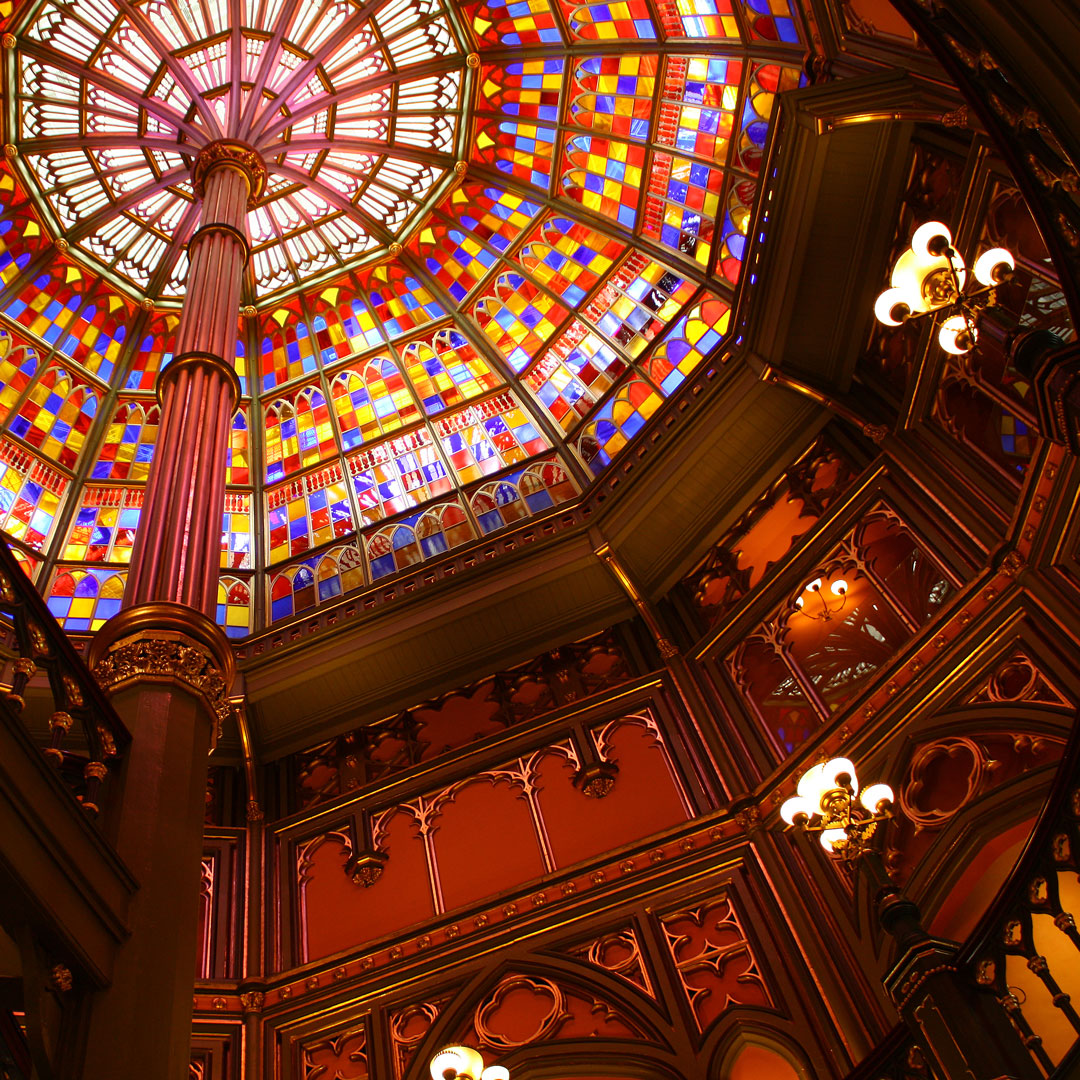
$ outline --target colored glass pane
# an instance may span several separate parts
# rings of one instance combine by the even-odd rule
[[[518,258],[533,278],[574,307],[578,306],[610,270],[625,250],[624,244],[604,236],[587,226],[568,218],[552,216],[543,222],[521,249]]]
[[[733,162],[755,175],[760,172],[770,121],[774,108],[777,94],[799,87],[803,81],[803,74],[798,68],[769,64],[755,66],[752,72],[749,87],[744,105],[739,136]]]
[[[502,46],[512,46],[548,44],[559,44],[562,40],[556,19],[548,0],[514,0],[503,4],[493,3],[463,4],[463,12],[471,28],[481,41]]]
[[[16,185],[13,176],[4,172],[0,177],[0,285],[9,286],[29,264],[35,254],[49,243],[40,226],[38,220],[24,194]]]
[[[496,388],[501,381],[475,349],[470,341],[457,330],[440,330],[431,340],[411,342],[402,352],[410,381],[426,413],[432,415]]]
[[[660,395],[640,379],[633,379],[621,388],[586,427],[577,444],[583,460],[593,473],[598,475],[611,461],[640,431],[662,402]]]
[[[336,375],[331,385],[331,396],[343,448],[349,450],[382,434],[387,434],[420,418],[420,413],[397,365],[389,359],[378,357],[369,361],[360,371],[345,371]]]
[[[20,344],[5,331],[0,328],[0,422],[6,419],[37,371],[39,364],[39,357],[36,349],[28,345]]]
[[[484,111],[505,113],[522,119],[552,123],[558,123],[560,94],[564,76],[565,62],[562,58],[541,58],[498,66],[485,66],[482,70],[481,82],[482,104]]]
[[[57,572],[47,597],[47,605],[62,627],[71,632],[89,632],[98,630],[107,620],[119,612],[126,580],[126,573],[110,569],[62,569]]]
[[[473,529],[463,508],[457,502],[440,505],[387,526],[366,538],[365,547],[372,579],[377,579],[443,553],[473,538]]]
[[[656,151],[652,157],[652,167],[649,173],[649,189],[642,235],[659,240],[662,245],[692,258],[703,267],[707,267],[712,249],[717,216],[724,179],[721,171],[698,162]]]
[[[143,500],[142,489],[88,487],[83,488],[79,506],[69,531],[62,555],[65,560],[87,563],[126,563],[130,561]]]
[[[420,234],[417,243],[417,252],[434,279],[445,288],[452,298],[460,305],[466,297],[487,274],[498,260],[476,237],[435,218]]]
[[[586,0],[582,3],[572,3],[562,0],[572,34],[579,39],[604,41],[641,39],[648,40],[658,37],[647,0]]]
[[[743,60],[715,57],[674,57],[667,59],[656,142],[720,164],[726,163],[736,117]]]
[[[715,298],[708,298],[693,306],[689,312],[675,324],[650,356],[647,365],[647,373],[666,396],[670,395],[685,379],[719,344],[727,330],[730,312],[729,304]]]
[[[252,567],[252,496],[246,493],[227,492],[225,498],[225,504],[223,514],[221,550],[221,569],[246,569]]]
[[[336,464],[267,493],[268,527],[268,561],[273,564],[355,531],[345,477],[340,465]]]
[[[626,369],[626,363],[609,343],[575,319],[523,379],[563,431],[571,431],[591,407]]]
[[[648,138],[659,61],[656,56],[612,55],[581,60],[575,68],[569,107],[570,121],[595,132],[643,141]]]
[[[360,552],[353,544],[333,549],[322,555],[306,559],[274,576],[270,584],[272,622],[315,608],[318,604],[334,600],[344,592],[360,587],[365,583]]]
[[[440,416],[435,422],[435,429],[450,465],[464,485],[551,448],[512,395],[503,393],[449,415]]]
[[[412,275],[405,272],[397,265],[378,266],[364,278],[375,321],[391,340],[445,315],[446,311],[435,297],[431,289]]]
[[[478,123],[475,138],[476,155],[480,161],[515,179],[532,185],[546,193],[549,187],[552,157],[556,140],[556,129],[529,120],[505,119]]]
[[[159,410],[156,404],[148,405],[137,402],[127,402],[119,405],[108,428],[97,461],[91,469],[90,478],[94,480],[130,480],[143,481],[147,479],[157,437],[159,417]]]
[[[738,280],[747,244],[747,238],[756,186],[753,181],[741,181],[733,184],[727,198],[727,207],[723,218],[721,243],[718,266],[725,278],[734,285]]]
[[[529,225],[530,220],[540,212],[540,205],[522,196],[488,185],[467,184],[455,190],[441,208],[444,213],[454,218],[477,239],[501,252],[507,251]]]
[[[278,309],[264,322],[260,364],[262,388],[268,389],[315,371],[317,367],[315,342],[297,307],[283,307]]]
[[[68,486],[68,480],[58,472],[39,461],[26,450],[4,439],[0,441],[0,527],[6,534],[35,548],[42,549],[51,531],[60,502]]]
[[[582,315],[629,356],[634,359],[663,331],[693,294],[694,285],[678,274],[640,254],[634,254],[625,261],[585,309]]]
[[[233,485],[247,485],[251,483],[250,450],[247,411],[242,406],[234,415],[230,429],[229,446],[226,468],[226,483]]]
[[[371,524],[398,513],[406,511],[432,498],[449,492],[453,485],[442,459],[426,429],[418,428],[404,435],[365,449],[347,459],[348,470],[352,479],[356,502],[363,522]]]
[[[33,386],[14,417],[8,422],[8,430],[22,438],[50,459],[69,469],[74,467],[94,417],[98,403],[97,395],[88,385],[76,379],[62,368],[54,365],[49,367]]]
[[[244,580],[223,575],[219,580],[216,613],[216,623],[223,628],[228,637],[233,638],[246,636],[251,630],[251,591],[249,583]]]
[[[523,371],[537,351],[547,342],[567,315],[567,311],[550,296],[517,274],[504,273],[496,281],[493,293],[481,299],[474,308],[474,316],[481,328],[515,371]]]
[[[763,40],[793,44],[798,44],[800,40],[796,22],[792,17],[793,13],[788,0],[743,0],[743,9],[751,37]]]
[[[562,195],[593,212],[609,218],[628,228],[633,228],[636,221],[636,209],[645,161],[645,152],[642,147],[605,138],[581,135],[569,138],[566,143],[561,184]]]
[[[553,461],[534,464],[505,476],[479,488],[470,499],[470,506],[483,533],[487,534],[535,513],[539,513],[571,498],[577,493],[561,466]]]
[[[144,329],[137,348],[133,352],[132,360],[124,381],[124,389],[150,391],[154,389],[158,371],[173,359],[176,329],[179,323],[179,314],[171,313],[155,317]]]
[[[709,38],[724,38],[739,41],[738,23],[733,12],[732,0],[658,0],[657,6],[666,35],[670,37]]]
[[[266,410],[265,425],[266,483],[272,483],[300,469],[317,463],[334,452],[334,441],[328,406],[321,392],[311,386],[288,398],[278,399]]]

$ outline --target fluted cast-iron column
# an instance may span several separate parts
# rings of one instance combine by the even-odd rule
[[[125,608],[164,600],[184,604],[213,617],[216,604],[222,518],[230,427],[241,389],[233,367],[243,274],[249,251],[245,225],[249,201],[262,188],[262,163],[251,149],[228,143],[214,143],[199,154],[193,175],[197,192],[203,192],[202,221],[190,243],[188,286],[177,336],[175,360],[158,376],[158,395],[161,406],[159,439],[150,473],[124,599]]]

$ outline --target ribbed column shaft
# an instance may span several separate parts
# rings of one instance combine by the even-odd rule
[[[125,608],[160,600],[182,603],[215,617],[226,468],[232,413],[235,403],[235,376],[231,374],[235,354],[243,272],[247,256],[245,226],[250,184],[246,171],[231,163],[220,163],[206,175],[201,226],[190,243],[188,286],[177,335],[175,370],[171,367],[159,376],[161,405],[160,436],[150,471],[124,599]]]

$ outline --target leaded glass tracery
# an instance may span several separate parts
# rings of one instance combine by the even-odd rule
[[[159,419],[154,392],[158,372],[171,361],[187,270],[186,246],[200,218],[190,168],[197,149],[221,137],[250,143],[266,159],[270,183],[247,219],[252,242],[236,356],[244,394],[230,433],[218,619],[233,636],[311,608],[573,498],[633,440],[668,396],[706,362],[718,362],[742,261],[774,96],[800,82],[801,26],[784,0],[530,0],[509,4],[414,0],[187,3],[182,0],[36,0],[9,25],[17,44],[4,52],[6,129],[17,154],[0,164],[0,523],[32,567],[47,553],[41,585],[69,630],[90,630],[117,607]]]

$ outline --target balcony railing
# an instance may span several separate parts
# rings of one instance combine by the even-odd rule
[[[4,662],[0,679],[0,711],[10,723],[20,726],[38,746],[87,814],[97,816],[108,793],[108,778],[118,767],[132,738],[73,646],[5,543],[0,542],[0,658]]]

